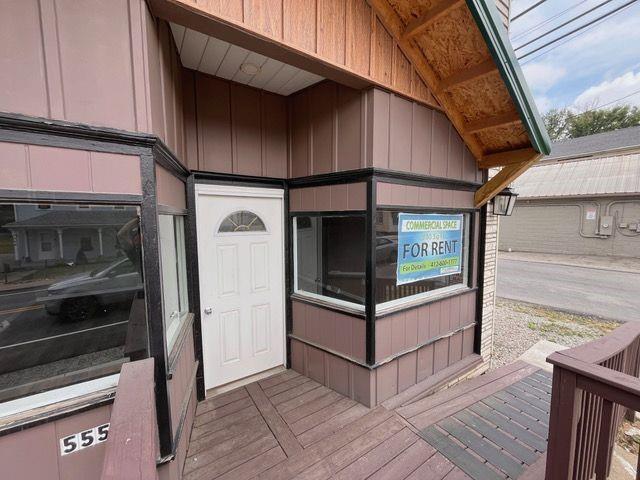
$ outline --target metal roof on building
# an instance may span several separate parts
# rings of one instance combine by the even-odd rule
[[[633,127],[622,129],[576,138],[564,140],[552,143],[550,155],[544,158],[543,161],[565,158],[571,158],[589,156],[620,150],[632,149],[636,147],[640,148],[640,126]]]
[[[519,194],[520,198],[533,198],[575,196],[614,195],[640,193],[640,153],[604,156],[580,160],[570,160],[551,163],[543,163],[528,170],[512,184],[513,189]]]

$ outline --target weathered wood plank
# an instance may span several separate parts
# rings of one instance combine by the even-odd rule
[[[224,456],[236,449],[239,446],[248,444],[270,434],[269,428],[261,417],[254,417],[261,422],[255,422],[253,418],[249,424],[244,424],[250,427],[222,441],[217,435],[206,436],[189,443],[188,456],[192,456],[206,451],[208,456],[212,458],[219,458]],[[226,428],[220,431],[226,433]]]
[[[246,387],[249,394],[252,399],[282,448],[287,455],[289,457],[302,451],[302,447],[283,419],[279,415],[276,410],[257,383],[253,383]]]
[[[241,387],[232,391],[224,393],[208,399],[206,399],[198,404],[196,411],[196,417],[211,410],[213,410],[234,402],[243,398],[248,397],[245,387]]]
[[[454,465],[446,458],[437,451],[435,454],[408,476],[405,480],[426,480],[424,479],[440,480],[444,478],[454,469]]]
[[[527,366],[509,375],[469,392],[463,396],[457,397],[444,404],[415,416],[408,419],[416,428],[421,429],[438,422],[442,419],[452,415],[457,412],[466,408],[480,400],[489,396],[502,389],[508,385],[519,380],[524,376],[528,375],[537,367]]]
[[[186,459],[183,471],[185,480],[208,480],[221,475],[246,462],[247,460],[278,446],[278,444],[273,435],[269,434],[250,444],[238,448],[222,458],[210,457],[206,451],[195,455]]]
[[[439,392],[430,396],[396,409],[397,413],[406,418],[409,418],[455,399],[456,397],[463,396],[483,386],[510,375],[528,366],[525,362],[517,362],[496,370],[463,382],[451,388]]]
[[[394,415],[392,413],[383,408],[376,408],[336,433],[317,443],[304,450],[304,454],[288,459],[280,464],[265,472],[261,476],[261,480],[287,480],[293,478],[298,474],[355,439],[365,434]]]
[[[532,376],[531,376],[523,379],[522,378],[522,383],[529,385],[538,390],[540,390],[545,393],[549,395],[551,395],[552,391],[552,387],[541,382]]]
[[[547,425],[540,422],[536,419],[524,414],[519,410],[496,399],[491,397],[483,400],[483,402],[494,410],[507,417],[513,421],[537,434],[539,436],[544,439],[546,438],[548,431]]]
[[[512,385],[511,387],[520,390],[536,397],[541,400],[550,404],[551,395],[543,390],[536,388],[530,384],[523,381],[521,381]]]
[[[373,449],[369,454],[360,458],[334,476],[338,480],[351,480],[366,479],[391,460],[412,445],[418,440],[418,436],[413,433],[409,429],[405,428]]]
[[[524,401],[505,391],[500,391],[495,394],[494,397],[513,407],[542,422],[548,425],[548,421],[549,416],[548,412],[542,410],[532,405],[531,403]]]
[[[245,397],[220,407],[208,411],[198,416],[194,419],[194,427],[200,427],[208,423],[225,417],[231,414],[242,410],[253,405],[251,398]]]
[[[294,378],[278,384],[264,390],[266,396],[269,398],[309,382],[313,381],[307,377],[303,376],[299,376]]]
[[[421,431],[421,436],[455,465],[475,480],[496,480],[496,478],[501,478],[497,473],[450,439],[445,434],[441,432],[433,425]]]
[[[470,477],[460,469],[458,467],[454,467],[454,469],[448,474],[444,477],[444,480],[471,480],[471,477]]]
[[[320,383],[310,380],[300,385],[277,394],[269,397],[270,402],[275,406],[288,401],[292,399],[310,391],[320,386]]]
[[[299,373],[291,369],[284,372],[271,376],[258,382],[263,390],[268,389],[279,384],[300,376]]]
[[[355,439],[328,457],[325,461],[330,467],[332,473],[335,473],[343,469],[361,457],[368,454],[371,450],[406,427],[393,417],[392,417],[363,435]]]
[[[191,437],[192,441],[220,430],[260,415],[258,409],[252,404],[251,406],[222,418],[205,424],[199,427],[195,426],[192,430]]]
[[[291,424],[291,429],[295,435],[299,435],[327,421],[352,407],[358,403],[348,398],[341,398],[336,402],[315,413],[303,418],[297,422]]]
[[[484,459],[493,466],[502,471],[512,478],[518,478],[523,471],[523,467],[521,463],[504,454],[499,448],[490,443],[461,423],[451,418],[438,422],[438,426],[447,432],[461,443]]]
[[[419,438],[416,442],[394,458],[368,478],[371,480],[394,480],[403,479],[414,471],[437,452],[431,445]]]
[[[532,464],[540,457],[535,451],[520,443],[513,437],[509,436],[493,425],[465,410],[455,415],[455,418],[459,420],[471,428],[508,452],[516,458],[528,465]]]
[[[298,438],[301,444],[306,447],[336,432],[367,413],[370,409],[360,404],[356,404],[327,421],[301,434]]]
[[[329,393],[300,407],[281,414],[284,420],[291,425],[309,415],[313,414],[334,403],[343,397],[342,395],[332,390]]]
[[[293,409],[301,407],[307,404],[312,401],[317,399],[325,395],[331,391],[330,389],[324,386],[320,385],[320,386],[290,400],[281,403],[277,405],[276,409],[281,415]]]
[[[245,463],[217,478],[217,480],[241,480],[257,477],[266,470],[279,463],[287,458],[284,452],[280,446],[277,446],[249,460]]]
[[[510,435],[511,435],[523,443],[541,452],[545,451],[547,447],[546,441],[528,430],[507,418],[491,410],[488,406],[481,404],[476,404],[469,408],[476,414],[492,423]]]
[[[512,386],[508,386],[504,391],[542,411],[548,414],[550,411],[550,400],[543,400],[534,395]]]

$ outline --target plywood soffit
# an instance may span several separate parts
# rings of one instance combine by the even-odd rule
[[[368,0],[380,19],[447,113],[452,122],[482,168],[486,165],[504,166],[500,173],[481,188],[476,196],[476,206],[484,205],[540,157],[529,135],[529,123],[525,124],[523,111],[528,111],[529,105],[522,106],[530,99],[512,88],[522,80],[519,71],[511,79],[504,71],[505,67],[501,64],[499,69],[495,59],[504,57],[505,45],[502,36],[495,42],[487,32],[488,26],[480,23],[478,12],[470,8],[478,6],[471,0],[432,0],[428,2],[413,0]],[[490,11],[488,23],[494,20]],[[527,117],[526,122],[538,120]]]

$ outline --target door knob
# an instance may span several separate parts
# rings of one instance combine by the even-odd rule
[[[205,308],[204,311],[205,314],[208,315],[212,314],[213,311],[211,307],[207,307],[209,308]]]

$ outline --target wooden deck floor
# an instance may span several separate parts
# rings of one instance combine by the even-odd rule
[[[542,464],[541,457],[546,448],[550,385],[550,375],[521,362],[459,384],[455,387],[417,401],[404,398],[402,404],[396,408],[381,406],[369,409],[291,370],[199,403],[184,470],[184,478],[188,480],[233,479],[324,479],[328,478],[349,479],[487,479],[516,478]]]

